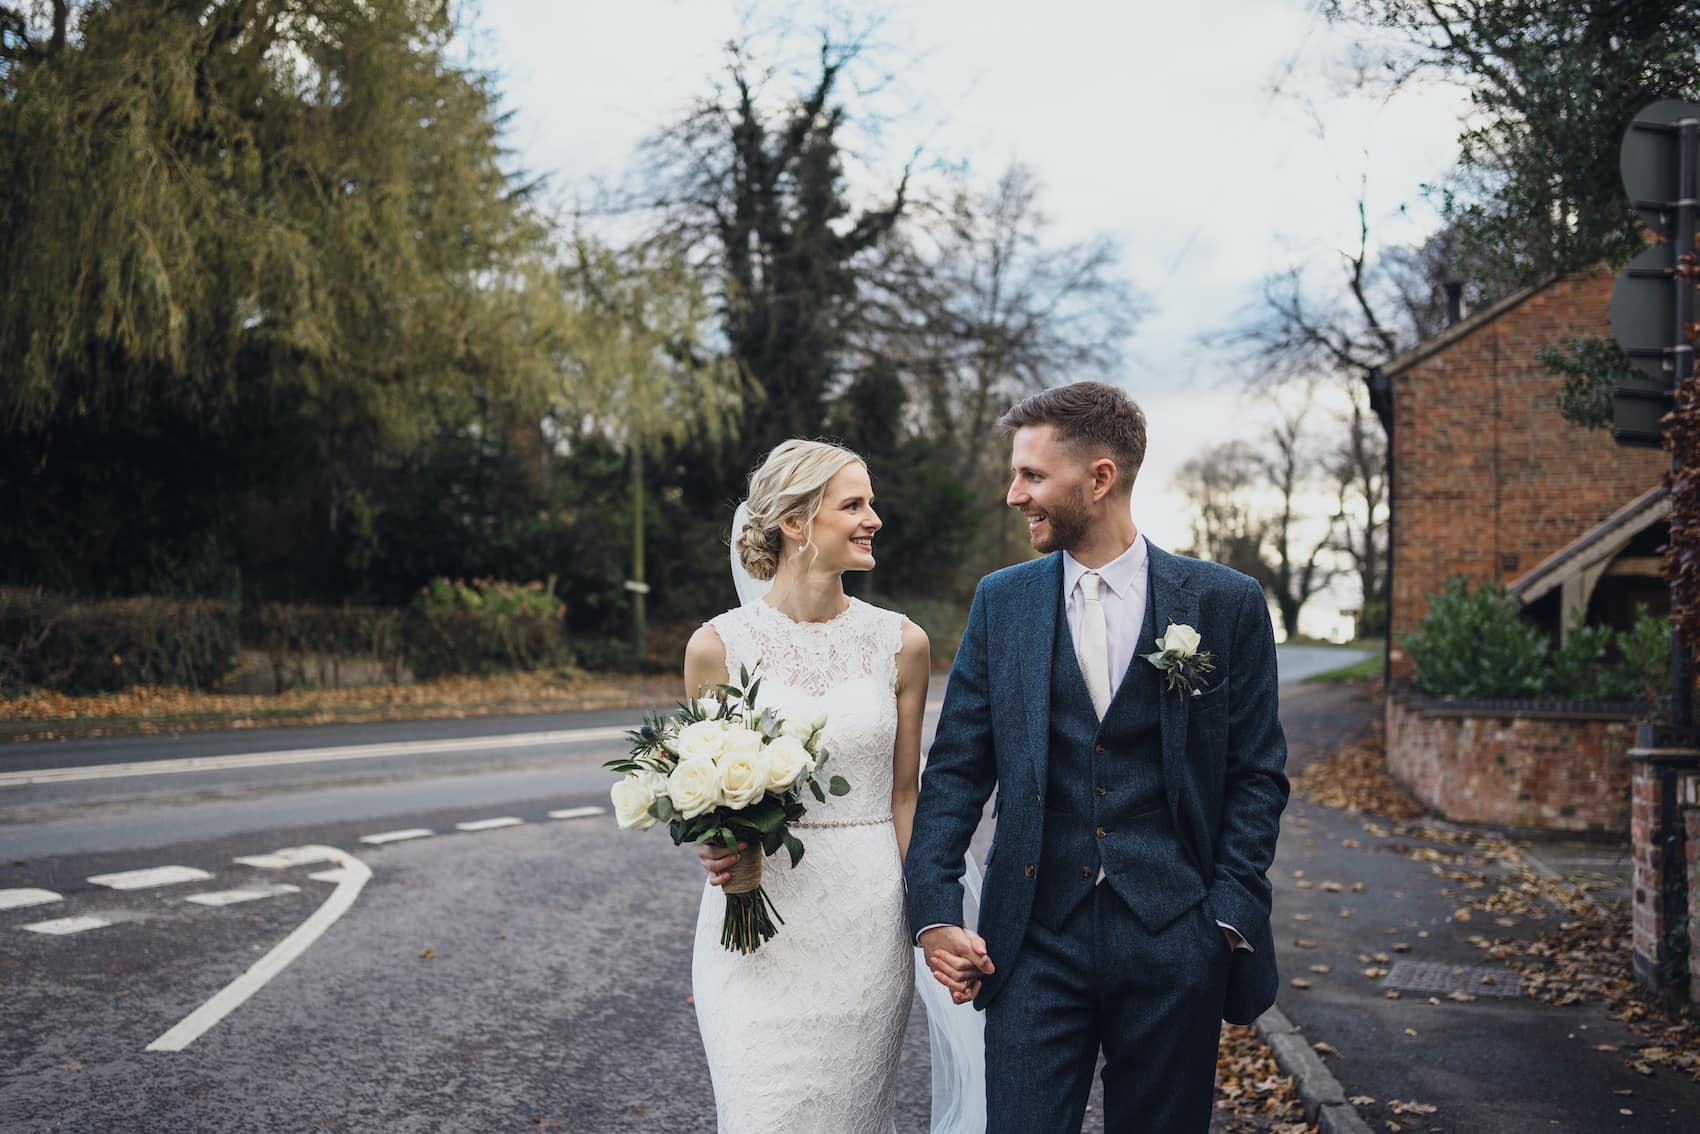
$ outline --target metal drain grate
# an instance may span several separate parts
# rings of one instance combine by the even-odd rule
[[[1520,996],[1520,977],[1516,972],[1504,969],[1481,968],[1434,962],[1399,960],[1394,963],[1384,981],[1385,987],[1406,991],[1442,995],[1458,991],[1484,997],[1516,998]]]

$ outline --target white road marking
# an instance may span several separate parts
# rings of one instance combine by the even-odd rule
[[[318,846],[284,848],[270,854],[238,857],[232,860],[239,864],[267,870],[279,870],[331,860],[331,856],[338,853],[334,848]]]
[[[473,832],[522,825],[525,820],[515,817],[500,817],[459,823],[455,825],[457,830],[468,832]]]
[[[370,845],[383,845],[389,843],[434,836],[434,830],[422,828],[412,828],[361,836],[359,842]]]
[[[332,869],[316,872],[308,875],[309,880],[334,883],[341,883],[347,875],[345,870],[339,866]]]
[[[88,877],[87,881],[92,884],[119,890],[137,890],[211,879],[213,874],[196,868],[172,865]]]
[[[146,1051],[180,1051],[242,1004],[303,952],[350,907],[371,875],[369,868],[354,856],[333,848],[313,848],[328,851],[327,858],[342,866],[342,876],[330,897],[300,925],[242,975],[146,1047]]]
[[[547,813],[549,818],[560,820],[584,818],[606,814],[606,808],[594,806],[582,807],[551,811]]]
[[[75,916],[45,921],[21,926],[25,930],[46,935],[66,935],[104,927],[114,924],[110,920],[95,916]]]
[[[210,906],[222,906],[299,892],[299,887],[287,884],[266,884],[262,886],[221,891],[205,892],[191,895],[185,899],[189,902]]]
[[[602,727],[424,741],[404,741],[187,758],[0,773],[0,787],[69,782],[123,777],[175,774],[416,755],[430,755],[588,743],[625,738],[629,728],[625,726]]]
[[[62,901],[61,895],[45,889],[27,888],[15,888],[13,889],[0,889],[0,910],[16,909]]]

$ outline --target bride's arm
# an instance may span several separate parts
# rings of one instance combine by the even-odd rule
[[[901,858],[907,858],[919,786],[921,737],[930,669],[930,645],[926,633],[905,618],[902,634],[902,645],[897,657],[897,700],[898,722],[893,758],[892,811]]]
[[[684,684],[687,698],[696,699],[704,688],[727,682],[729,678],[724,644],[712,626],[704,624],[690,637],[685,651]],[[697,854],[713,885],[721,885],[729,879],[733,855],[722,848],[704,845],[697,848]]]
[[[694,632],[687,644],[685,653],[684,680],[686,698],[695,700],[705,686],[715,686],[729,681],[725,648],[714,627],[705,623]]]

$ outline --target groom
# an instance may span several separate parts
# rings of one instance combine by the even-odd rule
[[[1097,1056],[1102,1049],[1106,1132],[1201,1133],[1209,1127],[1221,1019],[1248,1024],[1274,1001],[1277,984],[1267,876],[1288,791],[1271,620],[1259,585],[1226,567],[1170,555],[1148,543],[1131,522],[1130,491],[1145,452],[1144,414],[1121,390],[1083,381],[1028,397],[1001,419],[1013,431],[1011,505],[1027,518],[1033,547],[1047,555],[982,579],[959,647],[921,788],[906,865],[909,919],[936,978],[986,1012],[988,1130],[994,1134],[1055,1134],[1079,1130]],[[987,865],[977,934],[962,926],[964,854],[994,788],[996,827]],[[1148,659],[1163,638],[1175,676]]]

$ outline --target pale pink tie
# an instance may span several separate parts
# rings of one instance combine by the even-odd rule
[[[1102,578],[1095,572],[1088,571],[1079,578],[1084,600],[1082,608],[1081,635],[1078,651],[1078,658],[1096,714],[1100,720],[1105,716],[1111,700],[1106,619],[1101,597]]]

